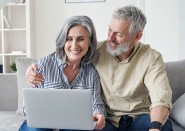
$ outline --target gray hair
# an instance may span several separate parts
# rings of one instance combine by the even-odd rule
[[[124,20],[130,20],[131,24],[129,29],[130,37],[133,34],[141,31],[141,32],[143,31],[146,24],[146,18],[144,14],[143,14],[141,10],[134,6],[123,6],[125,7],[118,8],[118,9],[114,11],[113,16],[113,18]]]
[[[75,16],[71,17],[65,21],[62,28],[57,37],[56,42],[56,54],[64,61],[66,61],[66,54],[64,48],[65,45],[68,32],[69,31],[71,27],[78,26],[83,26],[86,31],[89,37],[89,48],[86,54],[82,59],[81,62],[84,63],[88,64],[92,62],[94,57],[95,52],[97,44],[97,40],[95,28],[93,23],[91,19],[87,16]]]

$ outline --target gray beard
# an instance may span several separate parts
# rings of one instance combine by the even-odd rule
[[[108,42],[106,45],[106,51],[112,55],[113,56],[118,56],[122,54],[123,53],[127,52],[129,49],[130,42],[129,44],[123,44],[117,45],[119,46],[115,49],[112,49],[110,45],[109,44]]]

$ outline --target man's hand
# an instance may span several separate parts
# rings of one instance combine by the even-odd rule
[[[37,69],[38,71],[36,64],[31,64],[33,65],[29,66],[26,72],[26,80],[29,85],[33,87],[35,87],[35,85],[40,83],[43,82],[43,76],[42,75],[37,73]]]
[[[93,116],[94,121],[96,121],[96,125],[95,128],[96,130],[100,130],[104,128],[105,126],[105,118],[103,114],[99,113],[95,113]]]

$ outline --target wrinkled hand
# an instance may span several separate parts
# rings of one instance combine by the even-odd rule
[[[105,126],[105,118],[103,114],[99,113],[95,113],[93,116],[94,121],[96,121],[96,125],[95,128],[96,130],[100,130],[104,128]]]
[[[31,64],[33,65],[29,66],[26,72],[26,77],[25,77],[27,82],[31,87],[35,87],[36,85],[37,84],[41,84],[39,83],[43,82],[43,76],[42,75],[37,73],[37,69],[38,71],[37,66],[36,64]]]

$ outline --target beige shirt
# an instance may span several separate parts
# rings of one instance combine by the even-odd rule
[[[158,106],[164,106],[171,109],[172,105],[171,100],[172,96],[172,92],[169,83],[165,69],[165,65],[162,58],[161,54],[155,50],[151,49],[149,45],[145,45],[141,43],[136,43],[134,51],[130,57],[120,62],[117,58],[112,56],[106,52],[106,41],[99,43],[100,46],[98,47],[96,56],[97,60],[95,66],[99,73],[102,86],[103,93],[103,97],[106,107],[107,112],[108,114],[107,119],[111,120],[114,125],[118,127],[120,118],[123,115],[129,115],[135,117],[141,114],[149,114],[151,108]]]

